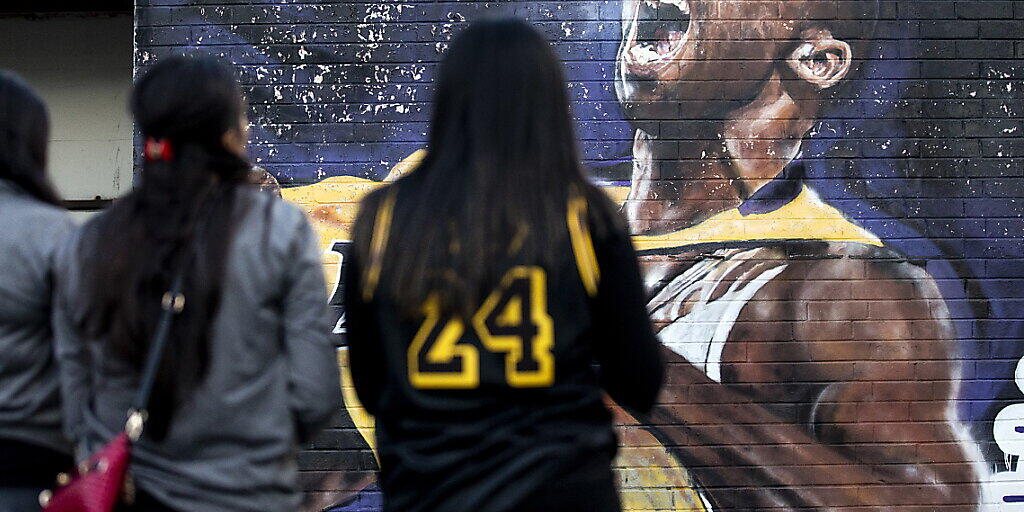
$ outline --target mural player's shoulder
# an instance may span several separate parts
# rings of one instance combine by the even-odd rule
[[[849,280],[871,278],[875,279],[930,280],[930,276],[924,268],[922,262],[911,260],[901,253],[887,246],[862,243],[853,241],[796,240],[786,240],[777,242],[761,247],[757,254],[759,258],[772,258],[785,260],[787,267],[784,277],[798,278],[799,280],[832,279]]]
[[[813,247],[805,246],[803,254],[788,247],[789,266],[777,282],[789,289],[784,292],[798,301],[807,302],[836,301],[859,302],[878,312],[889,307],[889,315],[899,316],[900,311],[912,316],[922,306],[930,312],[925,316],[948,324],[948,316],[944,310],[941,294],[934,280],[921,262],[913,261],[891,248],[854,242],[820,242]],[[851,315],[860,309],[850,308]],[[864,320],[852,316],[850,320]]]
[[[820,257],[807,259],[809,272],[814,276],[838,279],[874,281],[888,281],[929,282],[933,281],[921,261],[911,260],[905,255],[889,247],[853,242],[823,242],[819,247]],[[791,254],[791,261],[799,258]]]

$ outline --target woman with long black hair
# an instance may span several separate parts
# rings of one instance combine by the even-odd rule
[[[54,255],[72,229],[72,224],[46,173],[49,126],[47,109],[41,98],[13,73],[0,71],[0,455],[0,512],[38,510],[38,492],[53,482],[57,474],[71,467],[70,447],[61,431],[57,368],[54,362],[50,321]]]
[[[161,309],[161,298],[180,275],[185,306],[172,322],[168,347],[157,372],[146,428],[134,448],[131,469],[136,490],[136,509],[189,511],[293,511],[299,503],[295,457],[297,443],[309,440],[341,404],[334,350],[329,340],[323,272],[314,234],[302,211],[248,184],[251,165],[246,157],[246,105],[232,67],[208,57],[173,57],[161,61],[137,80],[130,103],[142,137],[145,161],[136,188],[83,227],[78,237],[61,253],[68,277],[59,284],[55,322],[68,434],[81,447],[81,456],[94,452],[123,427]]]
[[[497,18],[472,24],[453,43],[440,69],[427,157],[416,171],[365,198],[355,228],[345,285],[351,364],[356,392],[368,411],[374,413],[386,512],[617,511],[619,507],[611,465],[616,441],[601,390],[621,405],[641,412],[651,407],[659,388],[663,371],[659,346],[648,319],[637,262],[624,224],[611,201],[585,178],[579,160],[561,66],[545,39],[524,21]]]

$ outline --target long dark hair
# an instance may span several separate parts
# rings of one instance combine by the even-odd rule
[[[12,72],[0,70],[0,179],[10,182],[40,201],[58,206],[62,204],[60,197],[49,180],[46,172],[49,131],[49,117],[45,103],[19,76]]]
[[[85,281],[86,304],[79,325],[90,338],[107,340],[106,351],[112,361],[127,361],[137,372],[143,363],[159,312],[160,297],[168,290],[173,275],[184,268],[185,309],[174,322],[171,345],[159,369],[150,412],[158,436],[174,408],[183,403],[205,375],[209,354],[208,343],[212,321],[218,308],[227,252],[233,235],[239,188],[247,185],[250,163],[225,146],[224,134],[242,127],[246,105],[233,67],[210,57],[171,57],[157,63],[136,82],[131,99],[131,109],[144,140],[161,144],[168,150],[146,156],[136,188],[100,217],[82,245],[88,271]]]
[[[453,42],[440,67],[427,155],[421,166],[393,186],[401,192],[394,213],[392,244],[384,261],[381,284],[407,314],[417,314],[429,295],[436,293],[443,311],[466,314],[476,308],[482,295],[494,287],[509,263],[511,245],[519,246],[515,259],[552,266],[563,254],[567,202],[573,193],[585,194],[598,209],[611,210],[601,192],[587,181],[581,168],[561,63],[544,37],[524,21],[509,17],[477,21],[463,31]]]

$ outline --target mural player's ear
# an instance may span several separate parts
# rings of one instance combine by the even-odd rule
[[[787,58],[787,64],[798,77],[822,89],[828,88],[838,83],[849,71],[851,67],[852,52],[849,44],[844,41],[835,39],[828,29],[812,29],[804,32],[803,41]]]

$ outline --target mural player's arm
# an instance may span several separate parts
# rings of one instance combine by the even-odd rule
[[[686,428],[663,432],[678,445],[678,453],[723,510],[769,508],[790,510],[911,505],[946,510],[975,510],[979,478],[970,462],[966,443],[960,439],[952,419],[956,372],[951,343],[953,332],[935,284],[925,272],[907,263],[836,259],[803,264],[793,280],[782,279],[762,290],[760,300],[740,318],[750,328],[770,331],[752,339],[777,341],[727,342],[745,355],[729,357],[723,367],[723,383],[715,382],[694,366],[671,353],[670,380],[681,385],[681,406],[661,405],[650,415],[653,423],[683,422]],[[788,321],[784,309],[812,304],[827,305],[827,322]],[[853,298],[870,298],[871,309],[885,314],[873,320],[861,310],[866,303],[836,296],[835,282],[846,284]],[[830,327],[852,329],[852,339],[842,341]],[[801,389],[810,403],[793,406],[800,398]]]

